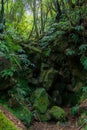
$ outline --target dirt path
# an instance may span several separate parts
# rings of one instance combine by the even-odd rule
[[[76,124],[77,124],[78,117],[75,117],[71,116],[70,112],[70,108],[64,108],[67,113],[68,121],[67,123],[61,125],[57,125],[56,122],[52,122],[46,123],[38,122],[34,121],[31,126],[30,128],[26,129],[26,128],[20,120],[18,119],[11,113],[7,110],[0,106],[0,109],[8,118],[9,119],[13,122],[18,129],[19,130],[84,130],[82,129],[78,129],[79,127],[78,128]]]
[[[79,127],[77,127],[76,123],[78,119],[78,117],[75,117],[71,116],[70,112],[70,108],[65,108],[65,110],[67,113],[68,118],[68,122],[64,124],[60,125],[55,124],[57,123],[52,122],[48,123],[34,122],[33,123],[30,129],[28,130],[78,130]]]
[[[64,125],[60,126],[59,126],[54,123],[46,123],[34,122],[34,123],[30,129],[28,130],[78,130],[78,126],[77,128],[75,124],[69,125],[71,124],[69,124],[62,126]]]

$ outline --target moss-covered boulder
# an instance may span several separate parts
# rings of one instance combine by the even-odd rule
[[[14,122],[11,122],[0,110],[0,130],[18,130],[13,123]]]
[[[50,120],[51,118],[50,114],[47,112],[48,113],[42,114],[38,113],[39,121],[44,122],[46,122]]]
[[[21,107],[20,107],[16,109],[14,109],[13,114],[19,119],[23,122],[25,122],[23,123],[27,126],[30,126],[30,124],[32,121],[33,117],[32,113],[27,107],[23,106]]]
[[[66,118],[66,112],[61,108],[57,106],[53,106],[50,110],[50,114],[52,118],[58,121],[64,121]]]
[[[49,105],[49,100],[48,95],[45,89],[43,88],[38,88],[32,93],[31,100],[33,102],[33,106],[35,110],[36,110],[40,113],[45,113],[46,112]]]

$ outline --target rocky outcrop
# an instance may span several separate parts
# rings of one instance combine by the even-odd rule
[[[34,109],[38,111],[38,112],[43,114],[44,113],[46,112],[49,105],[49,100],[48,95],[45,89],[43,88],[38,88],[32,93],[31,100],[31,101],[33,104]]]

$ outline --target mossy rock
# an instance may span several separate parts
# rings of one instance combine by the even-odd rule
[[[14,122],[11,122],[0,110],[0,130],[18,130],[13,123]]]
[[[31,101],[32,99],[34,109],[38,111],[40,113],[45,113],[46,112],[49,105],[49,100],[48,95],[45,89],[43,88],[39,88],[35,90],[33,94],[32,92]]]
[[[51,117],[57,121],[65,121],[66,117],[66,112],[61,108],[57,106],[53,106],[50,111],[50,113]]]
[[[13,113],[16,117],[22,121],[23,121],[26,126],[30,126],[30,124],[32,121],[33,117],[32,113],[27,107],[23,106],[21,107],[16,110],[14,109]]]
[[[41,122],[46,122],[50,120],[51,118],[50,114],[48,112],[44,114],[42,114],[38,113],[39,119]]]

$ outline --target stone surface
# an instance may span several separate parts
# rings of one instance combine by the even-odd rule
[[[50,110],[50,114],[52,118],[58,121],[64,121],[66,118],[66,112],[61,108],[57,106],[53,106]]]
[[[43,88],[38,88],[32,93],[31,100],[33,102],[33,106],[35,110],[36,110],[40,113],[45,113],[46,112],[49,105],[49,102],[48,95],[45,89]]]

